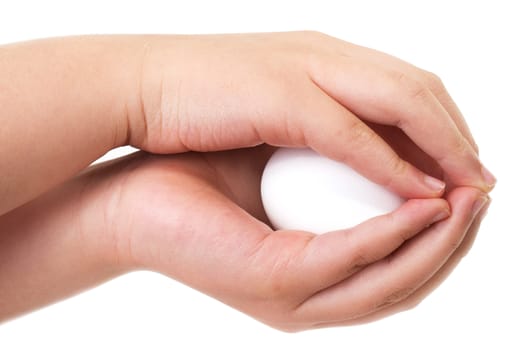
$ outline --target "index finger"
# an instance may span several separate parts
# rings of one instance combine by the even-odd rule
[[[487,192],[493,188],[495,181],[493,175],[483,167],[475,150],[461,132],[446,110],[426,84],[416,80],[404,72],[386,66],[380,66],[366,62],[353,61],[348,57],[341,56],[335,57],[323,57],[312,66],[312,77],[320,88],[361,118],[376,123],[396,126],[403,130],[419,147],[437,161],[452,182],[459,186],[472,186]]]

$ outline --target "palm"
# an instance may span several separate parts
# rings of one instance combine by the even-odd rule
[[[147,268],[162,272],[268,323],[288,330],[318,324],[310,318],[317,319],[319,304],[324,305],[347,289],[362,290],[354,285],[354,274],[367,274],[382,261],[367,261],[373,266],[363,266],[349,256],[364,258],[354,252],[354,245],[362,243],[360,233],[355,233],[357,242],[344,236],[355,232],[340,232],[316,237],[308,232],[291,231],[273,232],[269,226],[260,199],[260,178],[263,168],[273,149],[267,146],[260,146],[255,148],[215,153],[188,153],[175,156],[154,156],[140,153],[116,164],[119,180],[113,184],[119,188],[118,200],[114,200],[109,217],[113,217],[110,227],[118,238],[121,254],[134,263],[135,268]],[[437,175],[438,166],[395,128],[385,128],[377,130],[399,153],[425,171]],[[392,294],[381,298],[389,300],[388,304],[382,301],[372,311],[372,300],[365,301],[365,310],[351,310],[349,314],[372,315],[359,321],[397,311],[398,307],[386,307],[408,296],[403,294],[396,298]],[[465,233],[469,224],[467,218],[441,222],[437,230],[454,231],[453,240]],[[331,316],[333,311],[340,316],[343,308],[337,302],[327,316],[341,324],[348,322],[347,318]],[[418,234],[416,246],[435,244],[433,239]],[[454,203],[463,202],[463,194],[454,194]],[[419,299],[427,292],[415,293],[416,289],[408,291]],[[447,237],[446,232],[426,234],[431,236]],[[451,248],[454,242],[437,243]],[[438,283],[438,279],[430,283],[429,290]],[[432,239],[433,243],[420,243],[421,240]],[[443,265],[445,259],[438,257],[438,264]],[[444,270],[451,270],[453,264],[447,264]],[[383,259],[389,252],[372,260]],[[395,273],[387,268],[389,276]],[[326,320],[323,325],[333,324]],[[311,304],[305,301],[315,299]]]
[[[303,241],[295,239],[281,249],[270,249],[275,255],[269,254],[258,260],[254,270],[243,264],[263,239],[271,232],[260,199],[260,176],[264,166],[272,151],[272,147],[261,146],[250,149],[211,153],[188,153],[175,156],[155,156],[142,153],[135,154],[123,164],[119,178],[120,196],[119,205],[113,209],[114,222],[111,226],[117,230],[116,235],[129,252],[124,253],[141,268],[156,269],[241,309],[254,292],[241,290],[239,285],[255,286],[255,270],[266,272],[272,267],[264,265],[275,263],[287,252],[293,254],[301,248]],[[261,279],[265,283],[264,274]]]

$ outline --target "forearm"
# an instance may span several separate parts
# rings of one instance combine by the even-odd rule
[[[0,170],[0,215],[34,198],[46,190],[70,177],[113,148],[127,142],[129,110],[137,110],[142,48],[141,37],[113,36],[87,36],[43,40],[0,46]]]
[[[0,217],[0,322],[17,316],[62,299],[103,282],[124,272],[114,251],[113,238],[105,233],[100,207],[104,204],[97,200],[93,200],[92,196],[97,196],[97,190],[87,190],[89,177],[83,175],[36,199]]]

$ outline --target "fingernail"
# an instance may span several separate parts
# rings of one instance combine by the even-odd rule
[[[433,177],[425,175],[424,181],[428,188],[435,192],[440,193],[444,191],[446,184],[442,181]]]
[[[443,220],[449,217],[451,214],[449,209],[444,209],[444,210],[436,215],[432,220],[433,223]]]
[[[494,187],[497,181],[497,180],[493,174],[487,169],[486,169],[483,165],[481,169],[482,175],[487,185],[489,186],[490,190]]]
[[[488,201],[488,196],[479,196],[481,197],[477,198],[473,205],[472,210],[472,214],[474,218],[480,211]]]

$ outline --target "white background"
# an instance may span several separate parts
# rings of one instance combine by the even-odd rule
[[[444,1],[440,2],[380,1],[190,1],[3,1],[0,5],[0,44],[40,37],[98,33],[210,33],[310,29],[322,31],[349,41],[388,52],[440,75],[464,113],[476,137],[484,161],[500,180],[493,194],[494,201],[472,250],[446,282],[415,309],[372,324],[287,334],[272,329],[220,303],[163,276],[145,272],[129,274],[83,294],[4,324],[0,326],[0,349],[91,349],[96,348],[161,349],[186,348],[311,349],[373,349],[392,348],[413,349],[480,348],[527,349],[528,269],[526,216],[528,196],[525,165],[528,142],[526,123],[527,117],[528,13],[522,9],[523,1]],[[129,150],[114,151],[111,157]]]

